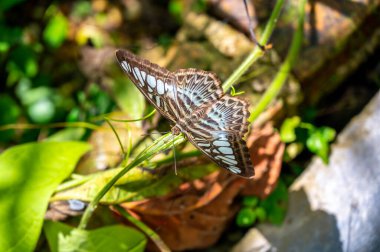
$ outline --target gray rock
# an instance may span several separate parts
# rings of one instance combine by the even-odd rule
[[[251,230],[236,247],[232,251],[334,251],[380,251],[380,93],[378,93],[362,112],[352,120],[339,136],[333,147],[328,165],[323,164],[319,158],[314,158],[309,166],[290,188],[288,215],[281,227],[265,224]]]

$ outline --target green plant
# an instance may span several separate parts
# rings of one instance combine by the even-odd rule
[[[212,171],[215,167],[202,167],[185,171],[177,176],[171,173],[158,181],[156,176],[139,177],[133,172],[133,168],[142,163],[154,168],[159,162],[154,162],[150,159],[160,152],[171,149],[186,140],[182,135],[174,136],[169,133],[160,137],[146,148],[129,148],[123,152],[125,155],[122,167],[103,172],[101,178],[98,173],[85,176],[72,175],[70,179],[64,181],[71,173],[80,156],[89,149],[88,144],[68,141],[59,142],[49,141],[17,146],[9,149],[0,155],[0,169],[4,175],[1,186],[5,188],[3,192],[6,197],[1,198],[2,213],[1,217],[2,225],[0,229],[5,241],[0,243],[1,250],[16,249],[24,251],[33,251],[42,227],[43,216],[51,194],[63,192],[75,187],[98,181],[102,181],[88,200],[90,201],[77,228],[55,223],[46,223],[45,232],[52,250],[59,249],[90,251],[123,246],[141,251],[145,248],[146,239],[137,230],[115,226],[101,228],[89,231],[85,230],[94,211],[100,202],[116,205],[126,199],[140,199],[154,195],[163,195],[182,182],[184,178],[199,178]],[[17,86],[19,98],[23,104],[33,106],[29,111],[29,116],[34,122],[46,123],[45,127],[29,124],[0,126],[0,130],[36,128],[50,129],[56,127],[82,127],[88,129],[99,129],[98,125],[86,122],[80,122],[79,118],[87,119],[100,113],[107,113],[112,109],[113,105],[108,96],[92,86],[71,102],[81,106],[65,105],[57,107],[55,101],[61,100],[55,88],[39,88],[37,79],[52,83],[41,72],[39,61],[44,60],[39,57],[40,44],[22,44],[10,37],[1,47],[6,52],[12,45],[19,49],[11,52],[7,65],[7,82],[9,86]],[[304,0],[301,6],[299,26],[288,55],[280,71],[262,100],[252,113],[251,122],[255,119],[275,97],[287,77],[297,55],[302,35],[303,14]],[[60,12],[53,12],[57,15],[50,15],[46,27],[42,32],[44,41],[51,51],[64,44],[67,38],[67,22]],[[132,118],[140,117],[144,108],[143,102],[135,89],[127,84],[123,87],[119,83],[125,83],[116,77],[114,82],[115,92],[120,94],[116,101],[121,108],[132,100],[122,98],[123,93],[134,94]],[[252,64],[266,53],[256,47],[223,85],[225,91],[232,87]],[[68,122],[64,123],[54,123],[54,118],[42,118],[34,117],[37,103],[37,109],[45,108],[56,109],[69,107],[64,116]],[[260,41],[261,45],[267,44],[274,28],[284,1],[278,0]],[[165,246],[156,234],[142,223],[132,219],[119,209],[125,217],[133,221],[146,234],[153,239],[161,249],[166,250]],[[264,207],[258,207],[250,218],[251,223],[257,218],[263,220],[271,216]],[[14,117],[19,116],[15,104],[8,100],[3,107],[12,107],[12,117],[4,119],[3,124],[16,121]],[[108,232],[117,234],[106,239],[101,247],[93,247],[94,241]],[[55,135],[55,140],[60,140],[76,135],[66,131],[65,134]],[[122,198],[112,198],[112,192],[121,193]],[[99,113],[94,113],[87,110],[95,105]],[[28,96],[24,90],[33,90],[36,95]],[[255,201],[246,200],[247,207],[252,207]],[[92,104],[87,103],[87,97],[91,97]],[[84,132],[79,132],[79,138],[83,137]],[[14,33],[21,36],[16,28]],[[194,153],[185,153],[184,155],[194,155]],[[124,245],[126,238],[129,243]],[[57,33],[57,38],[51,38]],[[241,223],[248,223],[245,219]]]

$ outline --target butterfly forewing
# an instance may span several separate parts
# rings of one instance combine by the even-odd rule
[[[135,85],[142,93],[156,108],[161,114],[173,122],[179,117],[178,110],[178,104],[176,101],[176,91],[175,82],[176,82],[174,74],[164,68],[161,67],[124,50],[118,50],[116,53],[117,58],[124,71]]]
[[[223,96],[223,92],[220,81],[214,73],[208,72],[202,70],[194,69],[180,69],[174,73],[176,77],[177,85],[177,101],[179,105],[180,113],[184,116],[189,115],[202,106],[206,106],[212,102],[215,102]]]

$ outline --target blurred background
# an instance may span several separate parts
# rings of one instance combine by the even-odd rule
[[[255,46],[248,35],[250,27],[243,1],[231,0],[135,0],[49,1],[1,0],[0,8],[0,151],[19,144],[49,139],[89,141],[95,147],[89,159],[83,160],[75,172],[85,175],[115,167],[120,161],[120,148],[110,132],[106,134],[92,131],[89,127],[69,127],[69,123],[88,122],[98,126],[103,125],[103,115],[113,112],[117,118],[136,119],[147,114],[153,109],[123,73],[115,58],[115,51],[120,48],[127,49],[170,70],[191,67],[215,72],[224,82]],[[220,229],[203,241],[193,242],[183,236],[177,242],[170,234],[164,239],[175,250],[196,249],[214,246],[210,251],[233,247],[254,223],[267,223],[278,225],[260,229],[271,243],[281,251],[292,251],[291,244],[304,251],[321,251],[319,246],[303,247],[295,242],[297,236],[310,230],[287,236],[288,242],[285,246],[280,237],[290,233],[286,228],[275,229],[286,220],[288,201],[293,202],[288,190],[307,167],[331,165],[331,145],[339,135],[376,95],[380,87],[380,3],[376,0],[342,1],[326,0],[312,1],[307,2],[303,42],[298,59],[286,83],[278,97],[252,126],[259,131],[247,143],[253,147],[261,138],[269,157],[256,162],[255,185],[248,185],[243,193],[230,196],[243,210],[228,208],[232,213]],[[286,56],[298,19],[297,0],[285,1],[279,20],[270,39],[272,47],[234,86],[239,91],[244,91],[244,96],[254,106],[273,80]],[[255,34],[259,38],[277,1],[254,0],[246,1]],[[122,136],[132,134],[133,145],[144,142],[143,135],[158,131],[168,131],[171,126],[157,113],[148,120],[132,125],[129,133],[118,131]],[[346,214],[342,223],[339,219],[330,222],[334,234],[327,244],[333,249],[360,248],[360,244],[352,245],[350,237],[343,239],[341,234],[351,229],[351,212]],[[378,167],[379,146],[366,145],[372,151],[363,153],[350,149],[358,160],[372,160],[366,167]],[[357,165],[345,173],[349,178],[359,178],[363,172],[351,177],[353,170],[362,171]],[[377,239],[363,242],[370,245],[364,251],[374,251]],[[365,110],[368,117],[380,109],[375,101],[370,110]],[[354,131],[359,132],[360,125],[367,125],[367,117],[362,116]],[[326,178],[335,176],[328,174],[322,180],[309,179],[322,187]],[[370,199],[380,189],[374,188],[371,192],[363,191]],[[310,244],[319,239],[311,235],[303,239],[304,243],[310,239]],[[365,132],[380,132],[374,123]],[[340,153],[334,163],[339,168],[339,157],[346,157]],[[147,223],[161,225],[146,216]],[[337,210],[345,208],[347,202],[342,201]],[[378,143],[379,137],[371,136],[372,142]],[[297,196],[305,200],[307,192]],[[252,206],[261,209],[252,214]],[[364,188],[351,188],[351,193]],[[375,229],[380,232],[379,226],[374,221]],[[171,161],[162,163],[172,167]],[[346,139],[355,139],[346,133]],[[237,246],[236,251],[247,250]],[[196,162],[205,163],[200,157]],[[305,226],[319,225],[312,222]],[[191,164],[183,162],[184,168]],[[189,230],[200,230],[189,226]],[[328,197],[321,193],[320,198]],[[239,217],[232,217],[237,212]]]

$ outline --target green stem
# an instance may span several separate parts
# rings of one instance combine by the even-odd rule
[[[138,220],[129,214],[123,207],[116,205],[113,207],[125,218],[132,223],[146,234],[153,241],[160,251],[165,252],[171,251],[170,249],[164,242],[157,233],[156,233],[150,228],[142,222]]]
[[[239,79],[248,69],[252,64],[265,54],[265,51],[256,46],[253,50],[247,57],[222,85],[224,92],[225,92],[235,84]],[[261,38],[259,42],[262,45],[266,45],[268,42],[277,22],[282,7],[285,0],[278,0],[272,12],[269,20],[266,26]]]
[[[85,229],[89,220],[96,208],[98,204],[103,197],[118,180],[123,176],[130,170],[159,152],[168,149],[172,148],[173,145],[177,145],[185,141],[185,139],[182,134],[175,137],[168,133],[155,141],[152,145],[148,147],[143,151],[130,163],[117,174],[109,181],[106,184],[96,195],[89,204],[86,209],[84,213],[78,226],[79,229]]]
[[[303,39],[303,30],[305,6],[306,0],[302,0],[299,6],[299,16],[297,29],[293,36],[290,48],[285,60],[281,66],[279,70],[274,79],[267,90],[253,110],[248,121],[253,122],[266,108],[270,104],[280,91],[286,80],[297,58],[299,50],[301,47]]]
[[[125,152],[124,147],[120,139],[118,134],[117,133],[114,127],[111,123],[109,118],[105,117],[105,119],[106,123],[110,126],[116,137],[118,142],[123,154],[124,157],[126,153]]]

